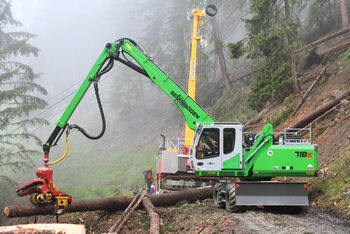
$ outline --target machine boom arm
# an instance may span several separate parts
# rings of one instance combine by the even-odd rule
[[[126,65],[149,78],[154,83],[174,101],[182,113],[188,125],[191,129],[195,129],[197,123],[208,123],[215,122],[214,118],[213,118],[178,85],[157,66],[142,50],[133,40],[127,39],[120,39],[113,43],[108,43],[93,66],[68,106],[58,121],[55,129],[44,146],[44,152],[49,153],[49,148],[53,146],[60,136],[72,115],[90,86],[93,83],[100,71],[104,69],[103,66],[108,59],[116,60]],[[129,54],[137,63],[137,64],[120,57],[121,54]]]

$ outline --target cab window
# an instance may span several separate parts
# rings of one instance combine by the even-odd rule
[[[207,128],[202,131],[199,141],[196,147],[196,157],[199,158],[210,158],[219,156],[220,138],[220,130],[216,128]]]
[[[233,152],[235,145],[235,138],[236,132],[234,128],[225,128],[224,131],[224,154],[228,154],[232,152]]]

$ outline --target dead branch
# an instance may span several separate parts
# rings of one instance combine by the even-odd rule
[[[320,72],[317,76],[316,78],[308,89],[302,97],[299,103],[293,112],[291,116],[292,117],[296,114],[299,109],[305,101],[307,97],[311,91],[318,82],[325,72],[326,68],[326,67],[321,65],[322,67],[321,71]]]
[[[129,209],[128,213],[126,213],[124,217],[123,215],[120,220],[121,220],[118,225],[114,228],[113,229],[111,228],[108,233],[119,233],[123,227],[125,223],[130,217],[132,213],[139,205],[146,194],[146,191],[144,190],[142,190],[141,193],[136,201],[133,206]]]
[[[118,227],[123,220],[128,214],[128,213],[136,208],[135,205],[140,199],[141,194],[145,191],[144,190],[145,189],[140,190],[128,206],[124,211],[118,218],[114,225],[110,227],[108,233],[114,233],[116,228]]]

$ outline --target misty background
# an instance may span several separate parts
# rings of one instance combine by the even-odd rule
[[[41,97],[48,102],[48,107],[30,114],[49,120],[50,124],[32,128],[31,132],[45,142],[53,130],[57,121],[67,106],[75,91],[80,85],[106,44],[125,37],[134,39],[146,54],[150,55],[155,63],[160,67],[182,87],[187,90],[188,67],[192,22],[188,18],[192,8],[204,9],[207,4],[214,3],[218,5],[218,12],[216,16],[222,41],[236,41],[245,37],[245,28],[240,19],[248,15],[248,6],[243,2],[233,4],[229,1],[186,1],[136,0],[132,1],[120,0],[105,0],[101,1],[85,0],[66,0],[58,1],[36,0],[14,0],[12,4],[13,17],[24,24],[20,29],[37,35],[28,42],[40,49],[38,57],[20,57],[20,61],[31,66],[35,73],[41,74],[37,82],[48,90],[48,95]],[[54,166],[54,181],[59,188],[75,197],[93,197],[113,195],[123,193],[143,184],[142,171],[150,166],[155,168],[155,160],[158,150],[160,134],[164,134],[168,137],[184,137],[184,119],[176,107],[162,91],[146,78],[121,64],[115,63],[114,68],[100,79],[100,92],[107,123],[107,129],[104,137],[96,141],[91,141],[75,131],[70,136],[70,153],[65,160]],[[209,16],[207,16],[199,34],[204,36],[207,46],[198,50],[197,91],[198,102],[210,112],[210,108],[224,91],[223,80],[219,69],[217,56],[214,51],[215,39]],[[95,135],[101,130],[101,119],[92,87],[85,96],[70,120],[70,124],[78,124],[83,127],[91,134]],[[33,166],[25,169],[23,173],[9,173],[20,185],[35,177],[35,168],[42,165],[42,154],[33,155]],[[251,64],[247,59],[234,61],[226,59],[230,74],[238,76],[250,72]],[[54,160],[63,155],[65,144],[63,136],[58,145],[50,150],[50,159]],[[41,146],[31,145],[41,152]],[[226,46],[224,50],[227,57],[228,52]]]
[[[219,10],[215,17],[206,16],[198,32],[206,40],[206,47],[197,49],[197,102],[203,107],[218,121],[245,123],[272,102],[283,103],[285,97],[291,93],[290,83],[291,79],[287,53],[290,47],[286,39],[285,31],[295,33],[294,47],[300,47],[340,28],[338,1],[291,1],[291,18],[286,17],[283,10],[285,1],[265,2],[261,5],[276,5],[271,12],[256,12],[249,8],[260,2],[245,0],[102,0],[98,1],[88,0],[13,0],[10,5],[13,18],[21,22],[22,26],[6,24],[2,32],[23,31],[36,34],[27,41],[39,49],[38,57],[31,56],[11,55],[13,59],[29,65],[40,76],[35,82],[47,89],[47,95],[37,90],[33,95],[38,96],[47,102],[47,106],[30,111],[29,118],[42,118],[48,121],[47,125],[26,126],[21,129],[35,135],[45,142],[52,132],[59,118],[106,44],[121,38],[132,38],[160,68],[186,91],[187,87],[192,28],[192,21],[188,19],[192,8],[204,9],[208,4],[215,4]],[[161,134],[171,138],[184,136],[184,119],[178,109],[160,89],[146,78],[127,67],[116,62],[113,69],[102,77],[100,83],[100,94],[107,122],[107,129],[103,138],[93,141],[82,136],[79,132],[73,131],[70,136],[70,153],[66,159],[53,167],[55,184],[62,190],[76,198],[102,197],[128,193],[144,184],[142,172],[150,166],[154,168]],[[12,180],[0,193],[0,205],[21,200],[16,198],[15,187],[35,178],[35,169],[42,165],[42,147],[31,140],[22,140],[25,148],[40,151],[23,158],[31,165],[13,170],[5,168],[0,176]],[[101,119],[93,89],[90,88],[68,123],[81,125],[91,135],[99,134],[101,127]],[[12,130],[15,119],[8,120],[2,115],[0,119],[0,137]],[[50,150],[50,160],[58,159],[63,153],[66,145],[62,136],[59,144]],[[7,151],[0,154],[0,166],[7,160],[14,164],[23,159],[18,156],[10,157]],[[220,68],[220,52],[223,56],[227,69],[227,80]],[[247,30],[244,19],[255,17],[266,17],[265,22],[251,20]],[[308,69],[303,58],[297,62],[300,69]],[[1,112],[12,104],[2,103]],[[275,61],[269,64],[263,63],[272,57]],[[7,86],[1,83],[1,91],[6,91]],[[265,55],[266,51],[273,51],[274,56]],[[5,57],[0,62],[6,63],[9,57]],[[293,24],[285,24],[289,19]],[[22,113],[21,118],[29,117]]]

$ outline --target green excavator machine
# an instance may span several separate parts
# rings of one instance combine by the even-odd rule
[[[57,125],[43,147],[44,155],[44,165],[36,170],[37,178],[21,186],[16,190],[19,196],[30,195],[33,203],[38,204],[55,203],[56,213],[63,213],[72,200],[71,196],[60,191],[53,183],[52,170],[49,166],[60,161],[68,155],[68,139],[70,131],[74,129],[91,139],[98,139],[103,136],[106,127],[104,114],[99,96],[98,83],[102,75],[112,69],[114,62],[118,61],[146,77],[160,88],[175,103],[182,113],[189,128],[195,130],[191,160],[192,166],[196,175],[201,176],[217,177],[221,179],[214,187],[214,203],[219,207],[225,207],[230,211],[234,211],[243,206],[261,205],[284,206],[308,206],[307,184],[302,182],[271,181],[271,177],[310,177],[317,176],[318,163],[317,147],[308,139],[302,138],[298,134],[306,129],[287,129],[277,140],[271,124],[265,125],[259,134],[247,133],[243,131],[243,125],[239,123],[219,123],[211,116],[153,62],[133,40],[124,38],[107,44],[66,109],[58,121]],[[91,136],[80,126],[73,124],[68,124],[69,119],[84,96],[91,84],[93,83],[101,115],[103,127],[101,133],[96,136]],[[55,145],[64,132],[66,132],[66,153],[56,161],[49,162],[50,149]]]

